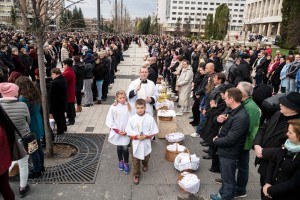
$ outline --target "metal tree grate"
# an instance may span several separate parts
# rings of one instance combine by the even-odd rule
[[[33,179],[29,179],[28,182],[33,183],[41,183],[74,184],[81,183],[90,184],[94,183],[96,177],[100,162],[100,158],[103,145],[106,136],[97,134],[64,134],[56,137],[54,143],[62,144],[70,144],[75,146],[78,150],[78,152],[72,160],[70,161],[56,166],[46,167],[46,170],[40,178]],[[15,182],[19,182],[19,174],[15,177],[10,178],[10,181]]]

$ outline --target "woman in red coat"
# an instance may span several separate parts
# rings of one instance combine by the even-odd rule
[[[15,137],[12,126],[11,127],[11,122],[7,120],[7,116],[5,112],[2,107],[1,105],[0,108],[0,161],[1,159],[0,166],[0,192],[5,200],[14,200],[15,196],[9,184],[9,180],[8,171],[12,161],[12,148],[14,143]]]
[[[63,75],[67,82],[68,96],[67,114],[68,120],[67,125],[73,125],[75,122],[75,118],[76,114],[75,109],[75,96],[76,78],[75,73],[72,67],[73,63],[73,60],[69,58],[63,60],[63,66],[64,70]]]

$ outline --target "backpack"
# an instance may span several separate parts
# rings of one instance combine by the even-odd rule
[[[231,84],[234,84],[235,78],[237,77],[238,73],[238,67],[236,63],[233,63],[231,67],[229,69],[227,81]]]

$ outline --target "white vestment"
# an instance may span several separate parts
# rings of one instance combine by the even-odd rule
[[[127,135],[123,136],[118,133],[114,130],[125,131],[126,126],[131,114],[128,108],[127,104],[122,104],[118,103],[116,106],[112,105],[109,110],[106,119],[106,124],[110,129],[109,137],[108,140],[111,144],[116,145],[128,145],[130,141],[130,139]]]
[[[141,132],[146,135],[148,135],[148,136],[157,134],[159,131],[155,121],[153,117],[147,113],[146,112],[143,116],[139,116],[138,114],[133,115],[129,120],[125,130],[128,136],[136,136],[141,134]],[[151,145],[151,139],[144,139],[143,141],[137,140],[132,140],[133,154],[134,157],[139,159],[143,161],[145,157],[150,154],[152,150]]]
[[[130,83],[127,93],[127,96],[129,100],[130,104],[132,108],[132,114],[135,114],[136,112],[135,107],[135,103],[137,99],[145,99],[148,97],[152,97],[156,103],[158,96],[158,90],[156,86],[153,82],[153,81],[147,79],[147,83],[142,84],[140,79],[136,79]],[[153,116],[153,105],[149,103],[147,103],[146,106],[146,112],[152,116]],[[141,87],[134,97],[130,98],[129,99],[129,95],[130,91],[135,90],[138,85],[139,85],[141,84]]]

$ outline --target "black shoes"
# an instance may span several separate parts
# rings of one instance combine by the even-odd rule
[[[90,107],[94,105],[92,104],[86,104],[82,105],[82,107]]]
[[[38,178],[42,175],[41,172],[41,171],[37,172],[30,172],[28,176],[28,179],[33,179]]]
[[[102,104],[102,101],[101,100],[97,100],[96,103],[97,104]]]
[[[205,147],[209,146],[209,144],[205,142],[201,143],[200,144]]]
[[[217,169],[209,168],[209,171],[215,173],[220,173],[220,170]]]
[[[210,153],[209,149],[203,149],[203,152],[206,153]]]
[[[26,189],[21,190],[20,188],[19,191],[20,198],[24,198],[26,195],[26,194],[29,190],[30,189],[28,183],[25,188]]]
[[[67,126],[74,125],[75,122],[67,122],[66,124]]]
[[[205,159],[212,159],[212,156],[210,155],[206,155],[201,158]]]

